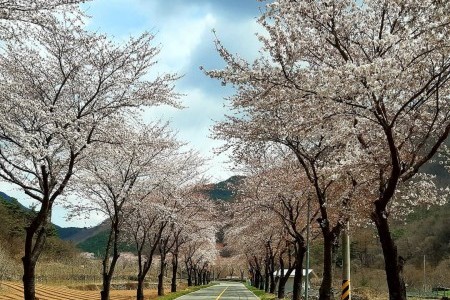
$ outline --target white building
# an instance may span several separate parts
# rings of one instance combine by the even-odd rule
[[[285,285],[285,293],[289,293],[293,292],[293,287],[295,272],[295,270],[293,270],[288,279]],[[274,274],[276,283],[276,292],[278,292],[279,277],[281,276],[281,269],[273,273]],[[305,286],[306,273],[306,269],[302,269],[302,290],[304,290]],[[308,283],[308,290],[310,287],[310,282],[311,276],[313,276],[317,277],[317,275],[312,271],[314,270],[310,269],[308,271],[309,278]],[[284,269],[283,274],[287,274],[288,270],[289,269]]]

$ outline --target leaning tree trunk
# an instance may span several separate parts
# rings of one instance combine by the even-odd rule
[[[390,300],[407,300],[406,289],[403,274],[403,269],[404,259],[400,256],[398,256],[397,248],[393,239],[392,239],[386,214],[384,209],[376,208],[372,215],[372,218],[376,225],[379,237],[383,252],[385,263],[385,269],[388,286]]]
[[[116,264],[119,257],[119,255],[113,255],[111,263],[108,271],[106,271],[106,267],[104,267],[104,271],[102,275],[103,279],[102,289],[101,294],[101,300],[109,300],[110,291],[111,283]],[[106,266],[105,261],[104,262],[104,266]]]
[[[279,278],[278,288],[277,297],[279,299],[284,299],[285,297],[285,286],[289,277],[289,275],[285,275]]]
[[[278,276],[278,283],[277,298],[280,299],[284,299],[285,295],[285,286],[293,270],[293,269],[290,263],[289,262],[289,267],[288,271],[284,274],[285,263],[283,257],[283,253],[280,253],[279,258],[280,275],[279,273]]]

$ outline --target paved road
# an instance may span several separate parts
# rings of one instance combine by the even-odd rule
[[[226,282],[222,282],[217,285],[212,286],[180,297],[175,299],[182,300],[255,300],[259,299],[242,284],[240,283]]]

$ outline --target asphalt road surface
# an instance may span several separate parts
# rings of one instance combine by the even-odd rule
[[[255,300],[259,299],[241,283],[227,282],[222,282],[217,285],[202,289],[198,291],[176,298],[178,300]]]

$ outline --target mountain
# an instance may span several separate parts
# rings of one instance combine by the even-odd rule
[[[0,191],[0,199],[4,201],[6,203],[11,203],[15,204],[25,211],[29,211],[29,209],[22,205],[17,199],[10,196],[5,193]]]
[[[233,176],[228,179],[215,184],[210,184],[205,187],[205,192],[211,200],[233,201],[233,200],[237,193],[237,187],[242,181],[245,177],[241,176]]]
[[[57,227],[58,234],[61,239],[71,241],[76,244],[79,244],[95,236],[101,232],[108,229],[108,225],[105,220],[102,224],[92,227],[76,228],[78,227],[66,227],[68,228]]]

